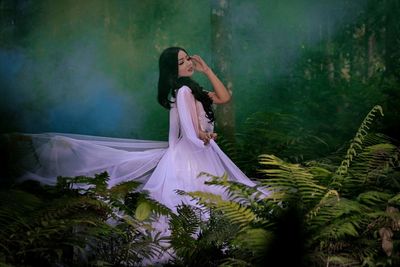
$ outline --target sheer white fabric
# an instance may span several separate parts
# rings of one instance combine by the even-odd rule
[[[140,140],[113,138],[71,134],[51,133],[45,133],[41,134],[31,134],[27,137],[31,138],[34,150],[21,161],[25,164],[26,173],[21,178],[22,180],[33,179],[45,184],[54,185],[58,175],[72,177],[83,175],[88,176],[94,176],[95,174],[107,171],[110,176],[109,186],[111,187],[119,183],[130,180],[137,180],[141,182],[146,182],[157,164],[165,152],[168,146],[167,142],[148,141]]]
[[[221,150],[212,139],[208,145],[204,145],[203,141],[198,138],[199,129],[209,132],[213,131],[213,124],[208,121],[201,103],[195,100],[190,88],[184,86],[177,91],[176,101],[170,110],[170,118],[169,141],[165,142],[99,137],[83,135],[52,133],[27,135],[33,140],[33,154],[26,156],[35,159],[25,174],[21,179],[34,179],[46,184],[56,184],[56,176],[74,176],[83,175],[92,176],[97,173],[107,171],[110,176],[109,187],[130,180],[137,180],[143,182],[143,190],[147,190],[151,197],[175,211],[178,204],[191,202],[187,197],[179,196],[175,193],[176,189],[187,191],[205,191],[220,194],[225,194],[220,187],[205,185],[206,177],[198,177],[199,173],[204,172],[219,176],[226,172],[231,180],[251,186],[255,185]]]

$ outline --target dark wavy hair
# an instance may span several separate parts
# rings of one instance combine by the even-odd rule
[[[214,113],[212,107],[212,101],[208,94],[199,84],[189,77],[178,77],[178,54],[181,50],[188,54],[185,49],[178,47],[169,47],[162,52],[159,59],[159,69],[158,92],[158,101],[161,105],[167,109],[171,109],[171,103],[174,103],[170,100],[170,96],[176,98],[176,90],[185,85],[189,87],[194,95],[195,99],[201,102],[206,114],[206,116],[211,123],[215,120]]]

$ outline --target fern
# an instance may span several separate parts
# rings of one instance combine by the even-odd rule
[[[400,194],[397,194],[388,200],[388,204],[393,205],[400,206]]]
[[[255,201],[257,201],[262,198],[269,194],[268,190],[258,185],[251,187],[247,185],[237,182],[228,180],[228,174],[224,173],[221,177],[213,175],[208,173],[203,172],[198,175],[200,176],[205,176],[210,178],[210,180],[206,181],[205,184],[210,185],[215,185],[224,188],[225,192],[229,200],[237,202],[246,205],[253,205]]]
[[[256,220],[256,216],[251,210],[237,202],[222,199],[221,195],[216,195],[211,193],[198,191],[192,192],[184,192],[180,191],[179,194],[184,194],[190,196],[195,199],[196,199],[199,204],[209,208],[211,208],[221,212],[234,224],[236,224],[243,228]]]
[[[332,187],[335,188],[336,186],[341,187],[343,177],[347,172],[353,159],[357,154],[357,150],[362,150],[363,141],[365,137],[368,133],[369,126],[368,125],[372,123],[374,118],[378,112],[383,116],[382,106],[376,105],[372,109],[367,115],[361,124],[361,125],[355,135],[355,136],[350,143],[349,147],[345,156],[340,165],[336,171],[336,175],[334,177],[332,181]]]
[[[267,176],[262,182],[272,194],[264,202],[274,202],[273,210],[276,211],[288,207],[299,208],[304,217],[304,223],[307,239],[305,243],[308,253],[306,258],[309,263],[328,264],[359,265],[364,262],[378,261],[381,245],[374,234],[383,227],[390,229],[397,229],[400,214],[397,209],[387,205],[398,206],[397,188],[400,182],[398,169],[399,148],[393,144],[391,139],[381,135],[366,133],[375,113],[379,112],[383,115],[380,106],[375,106],[367,116],[359,129],[339,167],[335,170],[334,165],[335,159],[327,157],[323,160],[306,162],[304,166],[297,164],[288,163],[272,155],[260,155],[260,162],[263,167],[260,171]],[[269,221],[275,217],[268,217]]]
[[[152,219],[141,221],[137,220],[130,209],[125,203],[132,191],[136,189],[139,184],[132,182],[123,183],[113,188],[107,188],[108,173],[104,173],[91,177],[59,177],[57,187],[26,187],[36,189],[35,195],[19,190],[1,193],[0,198],[4,200],[3,205],[0,206],[0,239],[4,240],[0,247],[0,254],[4,255],[6,262],[17,264],[29,264],[32,260],[35,264],[46,265],[50,262],[71,265],[83,264],[82,260],[98,264],[129,265],[139,264],[144,259],[158,256],[164,249],[160,244],[164,238],[159,235],[150,233]],[[139,194],[139,199],[153,203],[143,194]],[[74,259],[70,256],[74,250]],[[154,203],[154,207],[162,207]],[[126,216],[120,216],[122,211]]]
[[[219,266],[220,267],[250,267],[255,266],[248,261],[249,260],[234,258],[228,258],[224,260],[223,261]]]
[[[358,202],[364,204],[364,205],[368,205],[376,207],[386,207],[388,201],[392,196],[392,194],[383,192],[375,191],[367,191],[369,192],[364,192],[360,194],[357,198]]]
[[[204,220],[204,210],[198,207],[190,206],[184,204],[178,207],[178,215],[172,215],[170,223],[172,232],[171,239],[171,244],[178,257],[174,260],[175,265],[188,266],[216,266],[220,259],[224,257],[222,250],[226,241],[232,238],[237,231],[237,227],[232,227],[224,217],[221,217],[220,213],[210,212],[208,220]]]
[[[269,232],[262,228],[248,228],[239,233],[233,241],[232,244],[236,247],[247,250],[251,251],[252,255],[256,255],[259,257],[264,254],[266,249],[269,245],[273,238],[273,233]]]
[[[261,169],[260,172],[266,174],[266,179],[262,180],[262,183],[273,193],[268,197],[277,202],[287,201],[289,202],[297,199],[306,206],[311,205],[320,200],[328,190],[326,187],[319,185],[307,168],[303,167],[298,164],[287,163],[272,155],[260,155],[260,163],[268,168]]]
[[[113,266],[128,265],[128,266],[141,264],[140,263],[145,259],[155,258],[163,252],[163,248],[159,244],[162,240],[159,234],[153,235],[148,231],[146,232],[140,231],[142,225],[128,216],[125,216],[115,227],[111,228],[110,232],[103,235],[91,244],[94,254],[92,256],[96,261],[101,260],[108,263]]]
[[[398,185],[400,180],[390,176],[392,171],[395,166],[394,162],[398,156],[399,153],[398,148],[391,144],[378,144],[366,147],[365,147],[355,159],[352,168],[349,169],[348,174],[343,182],[342,189],[344,194],[358,193],[356,190],[360,189],[359,185],[363,184],[365,188],[371,190],[383,190],[392,188],[397,185]]]

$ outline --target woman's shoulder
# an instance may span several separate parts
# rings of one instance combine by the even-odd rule
[[[192,90],[186,85],[181,86],[180,88],[176,89],[176,94],[181,94],[192,93]]]

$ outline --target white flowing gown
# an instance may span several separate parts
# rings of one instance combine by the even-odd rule
[[[107,171],[110,177],[109,183],[110,187],[125,181],[136,180],[143,183],[143,190],[147,190],[151,197],[175,211],[178,204],[191,202],[188,197],[177,195],[175,190],[194,191],[204,191],[219,194],[224,194],[222,188],[203,184],[208,178],[204,176],[198,177],[199,173],[204,172],[218,176],[228,173],[229,180],[242,183],[249,186],[255,185],[222,151],[212,139],[206,146],[198,137],[199,130],[213,132],[213,125],[206,117],[202,104],[195,99],[189,87],[183,86],[178,90],[170,111],[169,142],[163,142],[113,138],[82,135],[52,133],[36,134],[29,134],[34,148],[32,155],[27,155],[27,162],[35,163],[25,166],[27,170],[22,179],[34,179],[46,184],[54,185],[58,176],[67,176],[72,177],[81,175],[92,176],[97,173]]]

